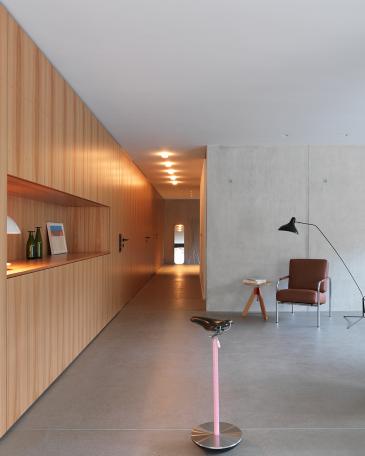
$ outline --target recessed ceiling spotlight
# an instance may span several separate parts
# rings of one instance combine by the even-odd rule
[[[176,181],[172,181],[171,184],[174,185],[178,185],[178,182]]]
[[[174,174],[175,174],[175,170],[171,169],[168,169],[166,172],[171,175]]]
[[[167,161],[163,163],[165,167],[169,168],[170,167],[174,164],[170,161]]]
[[[167,151],[162,151],[158,154],[164,159],[167,159],[170,155],[171,154]]]
[[[289,136],[289,134],[287,133],[283,133],[281,136],[284,138],[288,138]]]
[[[172,175],[168,177],[171,178],[169,179],[173,181],[177,180],[177,177],[173,175]]]
[[[349,136],[349,133],[345,133],[344,136],[347,137]]]

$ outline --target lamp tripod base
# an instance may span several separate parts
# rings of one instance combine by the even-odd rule
[[[351,328],[353,326],[359,322],[363,319],[365,318],[365,315],[359,316],[358,314],[357,316],[353,315],[347,315],[349,316],[344,316],[344,318],[347,322],[347,329]],[[351,321],[350,319],[356,319],[355,321]]]
[[[363,296],[362,299],[362,315],[350,315],[344,316],[344,317],[348,324],[347,329],[351,328],[353,326],[365,318],[365,296]],[[357,319],[354,322],[350,321],[350,319]]]
[[[192,430],[191,437],[193,442],[200,447],[212,450],[222,450],[235,447],[242,439],[242,433],[240,429],[232,424],[224,422],[220,422],[220,435],[214,435],[214,422],[207,422],[196,427]]]

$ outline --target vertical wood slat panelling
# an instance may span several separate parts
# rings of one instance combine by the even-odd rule
[[[8,378],[13,380],[8,384],[8,426],[15,422],[21,415],[58,376],[101,330],[113,316],[113,310],[109,299],[106,306],[102,304],[105,299],[105,273],[108,267],[108,257],[101,257],[86,261],[8,280],[7,304],[8,345],[9,352]]]
[[[6,219],[7,211],[6,188],[7,158],[7,13],[1,4],[0,6],[0,435],[4,433],[6,429],[6,332],[6,235]]]
[[[25,247],[27,240],[29,230],[34,230],[35,226],[40,226],[42,229],[42,236],[44,243],[45,255],[47,252],[47,239],[46,222],[60,222],[64,223],[68,251],[74,253],[101,252],[109,251],[110,247],[110,216],[108,207],[68,207],[30,199],[12,196],[8,196],[8,214],[16,220],[18,224],[23,229],[21,235],[13,236],[9,236],[7,245],[8,259],[10,261],[24,259],[25,253]]]
[[[8,39],[8,69],[2,65],[0,72],[6,76],[0,87],[7,93],[7,98],[1,97],[2,112],[1,125],[8,135],[7,143],[1,134],[2,159],[7,156],[8,164],[1,162],[0,171],[24,179],[103,204],[109,208],[82,207],[66,208],[55,204],[9,196],[9,209],[23,231],[44,223],[54,216],[65,224],[69,248],[74,252],[104,250],[104,246],[109,245],[111,254],[7,280],[7,298],[1,311],[7,324],[7,339],[4,331],[0,331],[7,354],[6,370],[2,361],[0,386],[7,399],[7,418],[2,409],[0,434],[9,428],[131,298],[161,264],[162,238],[161,224],[163,203],[161,198],[124,151],[11,16],[0,6],[3,21],[8,30],[1,28]],[[8,237],[9,258],[22,258],[26,233],[16,238]],[[0,196],[0,219],[5,218],[6,208],[5,186]],[[130,239],[120,253],[118,249],[119,232]],[[5,265],[6,246],[0,239],[0,261]],[[0,291],[4,291],[5,281],[1,280]],[[0,185],[7,183],[4,177]],[[8,387],[5,391],[6,378]]]

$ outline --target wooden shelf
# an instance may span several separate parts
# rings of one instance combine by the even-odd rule
[[[11,278],[26,274],[32,273],[47,269],[53,268],[80,261],[86,260],[97,257],[107,255],[111,252],[106,251],[105,252],[87,253],[70,253],[51,256],[48,256],[42,259],[36,260],[27,260],[19,261],[19,260],[11,262],[11,265],[7,271],[7,278]]]
[[[36,183],[8,175],[7,179],[8,195],[30,199],[47,203],[70,207],[106,207],[108,206],[86,199]]]

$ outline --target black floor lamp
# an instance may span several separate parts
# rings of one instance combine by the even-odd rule
[[[299,234],[297,229],[295,225],[297,224],[301,224],[305,225],[312,226],[318,229],[318,230],[326,240],[338,256],[348,272],[360,293],[362,300],[362,316],[349,315],[345,316],[344,317],[348,323],[348,328],[349,328],[357,323],[361,320],[365,318],[365,296],[356,280],[348,267],[343,259],[339,253],[326,236],[318,226],[314,224],[299,221],[294,217],[292,217],[288,224],[283,225],[278,229],[281,231],[285,231],[297,234]],[[350,319],[355,318],[358,320],[351,323]]]

